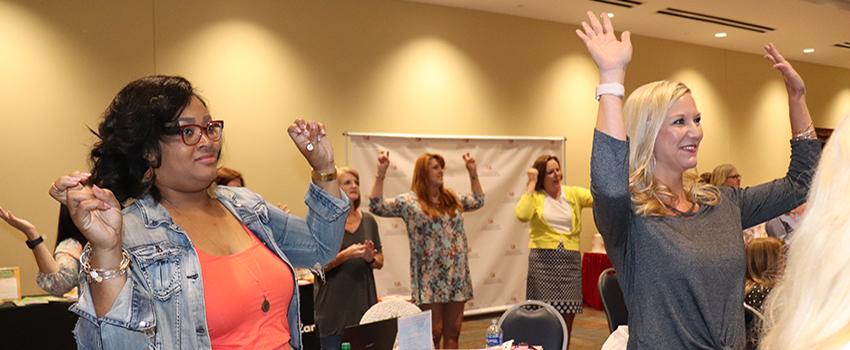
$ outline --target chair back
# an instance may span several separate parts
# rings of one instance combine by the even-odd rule
[[[559,349],[566,350],[568,342],[568,334],[566,323],[556,309],[550,305],[539,301],[527,300],[512,307],[503,313],[498,323],[503,332],[503,340],[514,339],[514,344],[522,342],[532,345],[539,345],[546,349]]]
[[[744,306],[745,316],[746,342],[745,349],[757,349],[759,342],[759,328],[764,319],[763,314],[756,309],[745,302],[743,305]]]
[[[413,315],[422,312],[417,306],[404,300],[394,299],[381,301],[372,306],[365,312],[360,321],[360,324],[364,324],[394,318]]]
[[[616,277],[616,271],[612,268],[608,268],[601,273],[598,280],[598,286],[601,299],[608,323],[609,333],[613,333],[619,325],[628,325],[628,311],[625,303],[623,294]]]

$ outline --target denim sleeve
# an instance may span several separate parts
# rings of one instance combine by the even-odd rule
[[[75,338],[79,349],[102,349],[137,348],[143,344],[151,344],[156,327],[151,301],[143,296],[144,294],[137,290],[138,284],[128,277],[127,281],[114,302],[109,312],[101,318],[97,318],[89,284],[84,277],[81,277],[80,286],[80,298],[78,302],[71,306],[70,310],[80,316],[74,331]]]
[[[341,198],[336,198],[330,195],[312,182],[305,197],[305,202],[308,208],[306,219],[288,215],[287,214],[283,228],[274,228],[276,242],[294,267],[314,268],[317,264],[322,267],[334,259],[340,247],[347,214],[350,209],[350,202],[347,196],[341,192]]]

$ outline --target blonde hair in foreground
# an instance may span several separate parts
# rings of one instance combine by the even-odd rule
[[[630,140],[629,167],[629,187],[632,201],[638,215],[651,216],[662,216],[668,208],[664,203],[674,197],[668,187],[656,181],[654,175],[656,163],[654,149],[657,136],[672,105],[691,91],[683,83],[663,80],[646,84],[636,89],[627,99],[624,106],[625,123]],[[683,177],[685,194],[695,203],[713,206],[719,204],[720,198],[719,192],[715,186],[700,183],[696,172],[684,172]]]
[[[846,275],[850,265],[850,206],[846,205],[850,190],[850,118],[845,118],[831,137],[821,156],[809,195],[806,212],[789,245],[788,259],[784,276],[769,295],[764,308],[766,318],[760,349],[829,349],[846,348],[850,343],[850,278]]]

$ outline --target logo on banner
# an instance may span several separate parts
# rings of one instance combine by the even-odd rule
[[[503,255],[508,256],[514,256],[523,255],[523,253],[521,249],[514,243],[513,243],[509,245],[509,246],[505,251]]]
[[[494,218],[489,218],[486,222],[481,229],[481,231],[497,231],[502,229],[500,225],[496,222]]]
[[[518,200],[518,196],[516,191],[508,191],[504,197],[503,198],[502,203],[505,204],[513,204],[517,202]]]
[[[396,236],[406,235],[406,227],[401,223],[396,220],[393,220],[393,222],[389,224],[386,233],[382,232],[381,231],[381,235]]]
[[[493,164],[486,164],[478,168],[479,177],[480,176],[485,177],[496,177],[500,176],[500,173],[491,165]]]
[[[503,284],[503,280],[500,278],[498,278],[496,273],[492,272],[491,272],[484,281],[485,286],[486,285],[495,284]]]
[[[401,281],[397,280],[393,281],[393,282],[391,287],[387,288],[387,294],[404,294],[408,293],[408,289],[404,287]]]

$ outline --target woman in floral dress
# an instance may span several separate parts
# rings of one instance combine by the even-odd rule
[[[479,180],[474,158],[468,153],[463,156],[470,180],[472,193],[459,196],[443,186],[445,159],[440,155],[428,153],[421,155],[415,163],[410,191],[389,199],[383,199],[383,184],[389,164],[389,152],[380,152],[378,159],[377,175],[370,199],[370,211],[381,217],[399,217],[404,220],[408,231],[411,253],[410,270],[413,301],[423,309],[432,311],[432,334],[435,348],[457,349],[465,302],[472,298],[472,287],[467,256],[468,248],[462,213],[480,208],[484,205],[484,193]]]

